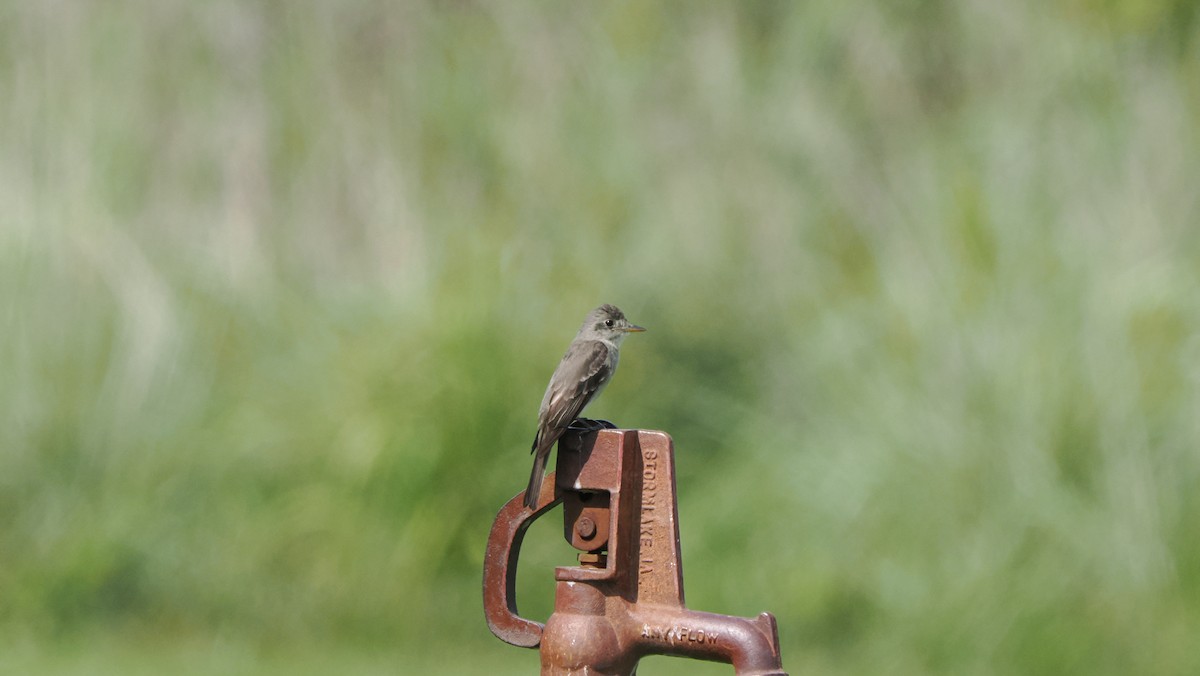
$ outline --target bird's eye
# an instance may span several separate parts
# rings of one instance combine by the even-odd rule
[[[604,323],[606,327],[611,327],[615,324],[614,323],[612,319],[606,319]]]

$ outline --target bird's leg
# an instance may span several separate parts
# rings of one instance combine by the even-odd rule
[[[604,429],[615,429],[618,427],[611,422],[606,420],[592,419],[578,417],[568,426],[568,430],[580,434],[584,434]]]

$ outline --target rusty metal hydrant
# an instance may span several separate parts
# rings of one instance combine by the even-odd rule
[[[731,663],[738,675],[787,676],[782,669],[775,617],[765,612],[752,619],[687,610],[684,603],[675,488],[673,442],[666,433],[646,430],[595,429],[596,425],[566,433],[560,442],[556,473],[544,483],[535,510],[523,506],[524,492],[511,499],[498,513],[490,533],[484,567],[483,591],[485,616],[492,633],[509,644],[541,650],[542,675],[588,674],[619,676],[633,675],[640,657],[660,654]],[[515,599],[516,570],[521,542],[528,525],[560,502],[564,505],[564,538],[580,551],[579,566],[556,568],[555,609],[545,625],[518,616]]]

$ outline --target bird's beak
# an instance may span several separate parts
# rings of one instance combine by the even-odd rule
[[[640,326],[634,325],[630,325],[624,328],[624,332],[643,332],[647,330]]]

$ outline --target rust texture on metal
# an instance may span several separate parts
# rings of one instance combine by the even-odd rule
[[[516,646],[541,648],[542,675],[590,674],[620,676],[632,675],[640,657],[659,654],[730,663],[738,674],[758,676],[783,675],[775,617],[766,612],[752,619],[687,610],[684,602],[672,439],[658,431],[604,429],[565,435],[560,444],[556,474],[544,484],[535,509],[525,509],[521,493],[502,507],[492,527],[484,568],[484,607],[489,626],[499,638]],[[521,541],[528,525],[561,501],[564,507],[564,538],[580,551],[579,566],[556,568],[555,609],[545,625],[519,616],[515,600],[515,575]]]

